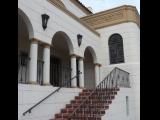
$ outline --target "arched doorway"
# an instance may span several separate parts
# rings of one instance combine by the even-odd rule
[[[97,60],[95,60],[96,58],[95,53],[92,47],[88,47],[85,49],[84,56],[84,87],[90,89],[91,89],[95,88],[96,84],[95,77],[95,67],[94,62]]]
[[[31,30],[29,33],[30,28],[31,29],[29,25],[29,22],[27,24],[28,19],[26,15],[19,9],[18,12],[18,82],[21,83],[27,83],[28,78],[29,56],[30,44],[29,39],[31,36]]]
[[[69,81],[71,78],[70,55],[73,51],[73,46],[70,39],[67,34],[61,31],[58,32],[57,31],[53,37],[52,42],[53,47],[51,47],[50,64],[50,84],[54,86],[71,86],[71,84],[69,83],[66,85],[65,85],[67,81]]]

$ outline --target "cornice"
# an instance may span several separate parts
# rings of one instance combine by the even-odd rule
[[[51,2],[55,2],[53,3],[57,5],[58,6],[66,8],[65,7],[65,6],[61,0],[50,0]]]
[[[87,24],[94,29],[98,29],[109,26],[118,24],[128,22],[132,22],[136,23],[140,28],[140,17],[138,12],[136,8],[136,7],[128,5],[123,5],[125,6],[122,6],[108,10],[97,13],[92,15],[86,16],[81,18],[81,20],[85,21],[86,23]]]

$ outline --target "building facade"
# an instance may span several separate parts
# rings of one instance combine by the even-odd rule
[[[95,89],[104,78],[116,67],[131,73],[129,74],[130,88],[122,87],[106,114],[102,116],[102,120],[108,119],[111,120],[140,120],[140,26],[139,15],[136,8],[134,6],[126,5],[97,13],[94,14],[81,3],[77,0],[18,0],[18,116],[19,120],[45,120],[53,118],[56,113],[61,109],[80,92],[84,89]],[[55,94],[39,106],[33,109],[33,112],[21,115],[27,110],[59,86],[62,86],[62,90],[58,93]],[[71,79],[73,80],[69,83],[65,83]]]

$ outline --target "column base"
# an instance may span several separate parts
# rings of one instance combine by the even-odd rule
[[[49,83],[43,83],[44,86],[51,86],[51,84]]]
[[[81,89],[87,89],[84,87],[78,87]]]
[[[29,84],[37,85],[38,83],[35,81],[28,81],[28,85]]]
[[[71,88],[79,88],[76,86],[71,86]]]

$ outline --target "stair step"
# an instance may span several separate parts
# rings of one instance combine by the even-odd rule
[[[53,120],[68,120],[68,118],[53,118],[55,119],[50,119]]]
[[[105,113],[105,111],[103,110],[94,110],[96,109],[90,110],[85,110],[81,109],[75,112],[78,114],[85,114],[83,113],[88,114],[93,114],[104,115]]]
[[[58,113],[60,114],[55,114],[55,118],[66,118],[67,119],[68,118],[70,114],[68,113]]]
[[[61,109],[61,113],[72,113],[74,110],[74,108],[63,108],[65,109]]]
[[[92,116],[91,116],[80,114],[76,114],[76,116],[72,116],[71,119],[72,120],[101,120],[101,116],[96,116],[98,115]]]
[[[72,103],[74,104],[66,104],[66,108],[76,108],[81,104]]]

